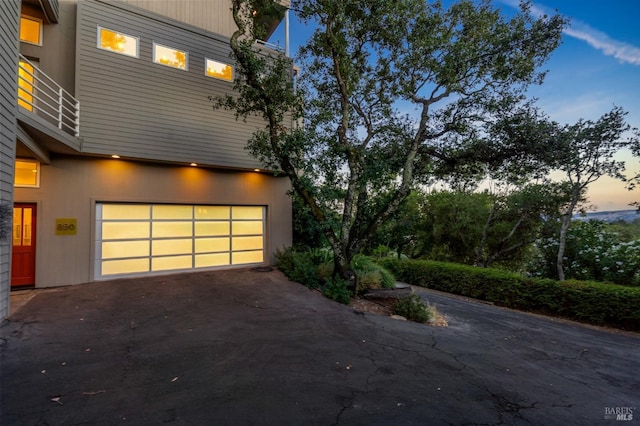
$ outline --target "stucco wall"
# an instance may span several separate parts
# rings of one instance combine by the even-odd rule
[[[15,202],[37,202],[36,287],[43,287],[85,283],[93,280],[95,202],[126,202],[239,205],[267,205],[267,251],[272,255],[275,250],[291,244],[291,201],[287,193],[290,187],[288,179],[252,172],[225,172],[193,167],[168,166],[119,160],[66,157],[53,159],[51,165],[41,165],[41,188],[15,188]],[[78,226],[76,236],[55,236],[55,218],[76,218]]]

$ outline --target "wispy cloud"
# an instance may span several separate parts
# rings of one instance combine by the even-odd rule
[[[578,20],[572,19],[569,27],[564,29],[564,34],[585,42],[594,48],[602,52],[607,56],[611,56],[617,59],[622,63],[629,63],[635,65],[640,65],[640,48],[631,44],[616,40],[604,33],[598,30],[593,28],[587,24]],[[531,13],[537,16],[548,15],[554,13],[548,8],[541,5],[532,5],[531,9]],[[501,2],[512,7],[518,7],[519,2],[516,0],[501,0]]]
[[[628,63],[636,65],[640,65],[640,48],[613,39],[606,34],[594,29],[589,26],[578,21],[572,21],[571,26],[565,29],[564,33],[569,36],[586,42],[595,49],[602,51],[605,55],[614,57],[623,63]]]

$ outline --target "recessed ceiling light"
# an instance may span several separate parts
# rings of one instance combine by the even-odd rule
[[[199,165],[197,163],[193,162],[189,164],[191,165],[190,166],[196,167]]]
[[[111,157],[115,159],[119,159],[120,157],[119,155],[115,154],[111,156]]]

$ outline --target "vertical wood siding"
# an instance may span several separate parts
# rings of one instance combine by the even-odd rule
[[[204,0],[174,1],[140,0],[121,0],[121,1],[153,12],[197,27],[202,29],[226,36],[230,37],[237,28],[233,22],[231,10],[232,5],[230,0]],[[286,7],[290,6],[290,0],[284,0],[279,3]]]
[[[124,2],[159,14],[215,33],[230,37],[236,28],[232,20],[230,0],[190,0],[189,2],[177,1],[137,0],[122,0]]]
[[[232,83],[205,76],[205,57],[230,64],[228,39],[215,34],[176,24],[140,9],[92,0],[78,2],[77,52],[76,65],[77,95],[81,103],[81,123],[82,151],[91,154],[115,154],[143,159],[188,163],[194,161],[202,164],[236,168],[260,168],[259,162],[249,156],[244,147],[256,128],[264,126],[262,119],[254,118],[245,122],[236,120],[232,112],[213,109],[207,95],[222,95],[232,93]],[[139,58],[130,57],[97,48],[97,26],[139,37]],[[153,41],[188,52],[188,71],[152,63]],[[157,2],[164,4],[181,2]]]
[[[16,133],[17,83],[18,39],[18,29],[20,13],[20,0],[5,0],[0,2],[0,204],[12,206],[13,202],[13,183]],[[0,241],[0,320],[6,317],[9,312],[11,238],[10,235],[6,241]]]

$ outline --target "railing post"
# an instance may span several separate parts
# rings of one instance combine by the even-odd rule
[[[75,115],[75,136],[78,137],[80,136],[80,101],[76,101],[75,110],[76,108]]]
[[[64,102],[63,95],[63,89],[60,87],[58,91],[58,128],[62,130],[63,116],[63,100]]]
[[[285,12],[285,55],[286,57],[290,57],[290,49],[289,28],[289,10],[288,8]]]

